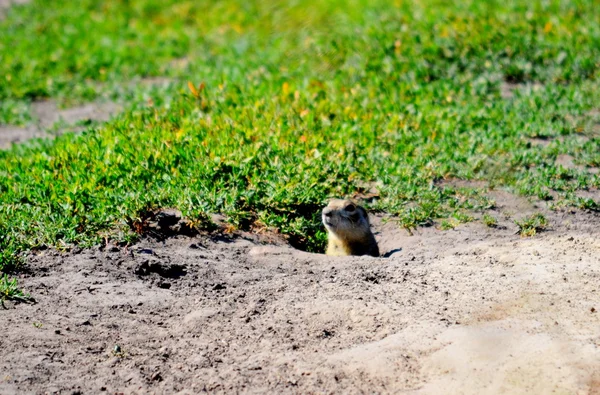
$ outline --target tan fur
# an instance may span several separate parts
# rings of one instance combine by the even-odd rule
[[[363,255],[379,256],[379,250],[374,236],[370,229],[370,225],[367,212],[360,206],[349,200],[334,199],[329,202],[328,206],[323,209],[322,218],[328,234],[328,244],[326,254],[334,256]]]

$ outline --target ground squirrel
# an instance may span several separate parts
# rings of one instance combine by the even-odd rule
[[[322,220],[328,234],[328,244],[326,254],[334,256],[359,255],[370,255],[375,257],[379,257],[379,251],[377,243],[373,234],[370,229],[370,224],[366,210],[349,200],[334,199],[329,202],[328,206],[323,209],[322,216]]]

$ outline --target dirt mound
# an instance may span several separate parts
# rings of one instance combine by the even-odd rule
[[[512,209],[519,214],[538,210],[529,203],[500,193],[496,198],[504,205],[496,213],[501,225],[493,230],[475,222],[447,232],[427,227],[410,236],[394,224],[373,220],[382,252],[394,251],[389,258],[354,257],[336,258],[302,252],[285,246],[262,245],[240,238],[216,242],[202,237],[146,241],[133,247],[87,250],[61,254],[47,249],[29,258],[30,272],[21,279],[22,286],[36,297],[38,304],[11,306],[1,314],[3,326],[0,393],[49,392],[197,393],[201,392],[306,393],[412,392],[421,393],[598,393],[600,389],[600,341],[599,332],[600,243],[597,213],[547,213],[551,229],[532,238],[521,238],[512,220],[505,219]]]

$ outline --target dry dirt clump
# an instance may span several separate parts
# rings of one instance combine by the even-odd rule
[[[3,331],[0,341],[0,393],[197,393],[201,392],[300,393],[506,393],[561,393],[588,394],[600,392],[600,282],[598,213],[546,213],[551,227],[532,238],[520,237],[511,216],[525,215],[540,209],[502,192],[497,195],[499,226],[491,229],[474,222],[446,232],[427,227],[410,236],[394,224],[374,218],[374,228],[383,253],[396,250],[389,258],[335,257],[306,253],[284,246],[263,245],[243,238],[213,240],[199,236],[148,240],[132,247],[118,247],[60,253],[49,250],[31,253],[28,271],[19,282],[39,303],[12,305],[0,313]]]

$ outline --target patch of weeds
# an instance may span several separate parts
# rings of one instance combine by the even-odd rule
[[[600,210],[600,203],[590,198],[577,198],[577,205],[580,209],[599,212]]]
[[[458,212],[453,215],[453,217],[456,219],[461,223],[465,223],[472,222],[474,219],[474,217],[466,213],[462,212]]]
[[[477,197],[476,203],[473,208],[473,209],[480,210],[489,210],[494,209],[498,206],[497,205],[495,200],[486,196],[481,195]]]
[[[488,227],[495,228],[498,226],[498,222],[497,218],[493,217],[493,216],[486,213],[487,214],[483,214],[482,219],[483,223]]]
[[[23,292],[18,286],[16,278],[10,278],[7,274],[3,274],[0,278],[0,304],[4,305],[4,301],[11,300],[21,302],[34,302],[34,299],[30,295]]]
[[[466,223],[473,221],[473,217],[465,213],[460,212],[456,212],[450,218],[442,220],[439,227],[443,230],[448,230],[456,228],[459,224]]]
[[[449,218],[451,219],[446,219],[441,221],[440,225],[440,229],[444,230],[448,230],[455,229],[460,223],[460,222],[453,218]]]
[[[433,218],[436,218],[438,216],[429,215],[424,211],[418,209],[410,208],[408,210],[402,213],[398,219],[398,223],[405,229],[411,233],[411,231],[421,226],[426,227],[433,225]]]
[[[537,193],[537,198],[543,201],[549,201],[553,200],[553,197],[547,189],[540,189]]]
[[[520,220],[515,220],[515,224],[519,227],[519,234],[523,237],[531,237],[538,233],[547,229],[548,225],[548,221],[542,213],[537,213],[526,217]]]

